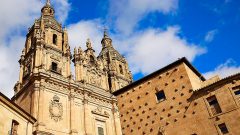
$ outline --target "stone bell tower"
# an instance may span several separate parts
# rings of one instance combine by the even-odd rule
[[[20,66],[20,72],[18,86],[23,85],[31,78],[33,74],[39,73],[39,70],[43,70],[48,71],[50,70],[59,74],[65,77],[70,77],[70,48],[68,44],[68,35],[66,29],[63,29],[61,25],[55,20],[54,15],[55,11],[51,6],[48,0],[46,4],[41,11],[41,15],[40,19],[36,20],[34,24],[30,29],[26,37],[26,42],[25,47],[22,52],[21,59],[19,60]]]
[[[12,99],[27,112],[37,119],[36,127],[36,134],[42,134],[46,132],[46,124],[49,120],[43,112],[48,109],[44,107],[45,103],[48,107],[48,102],[52,101],[55,105],[59,105],[60,109],[57,113],[63,113],[61,109],[65,106],[57,103],[61,100],[59,93],[53,92],[55,91],[50,92],[50,82],[56,84],[60,85],[61,83],[56,81],[59,80],[65,80],[65,84],[70,83],[71,77],[71,73],[70,68],[71,58],[70,47],[68,43],[68,34],[66,29],[61,27],[63,26],[56,21],[54,14],[55,14],[55,10],[51,5],[49,0],[48,0],[44,6],[41,10],[41,17],[37,19],[27,33],[26,38],[25,46],[22,52],[20,60],[19,59],[20,69],[19,80],[16,84],[14,89],[15,93],[14,97]],[[65,88],[70,86],[65,85]],[[50,97],[49,101],[45,101],[49,99]],[[57,87],[54,89],[58,89]]]
[[[100,59],[103,61],[103,66],[106,70],[108,75],[108,79],[109,87],[110,91],[113,92],[131,83],[132,81],[132,75],[129,69],[128,64],[125,58],[116,50],[114,48],[112,44],[112,40],[108,35],[106,30],[105,29],[103,38],[101,42],[102,46],[102,49],[98,57]]]

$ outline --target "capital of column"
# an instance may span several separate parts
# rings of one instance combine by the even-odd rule
[[[74,100],[75,96],[75,94],[71,93],[68,95],[69,100]]]

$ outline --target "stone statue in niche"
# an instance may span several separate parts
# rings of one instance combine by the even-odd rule
[[[56,122],[60,121],[61,119],[62,121],[63,111],[63,107],[62,103],[59,102],[60,99],[56,94],[50,102],[49,109],[51,119],[52,119]]]

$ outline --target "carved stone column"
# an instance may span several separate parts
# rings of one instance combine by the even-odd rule
[[[80,68],[79,62],[75,62],[75,79],[76,81],[80,81],[81,80],[80,77],[80,73],[79,66]]]
[[[69,56],[67,59],[66,65],[67,63],[66,68],[67,66],[66,71],[67,76],[70,76],[71,74],[71,60]]]
[[[121,125],[120,121],[118,108],[116,104],[116,101],[114,101],[112,107],[112,111],[114,120],[115,134],[118,135],[122,135]]]
[[[86,91],[84,94],[84,98],[83,102],[84,106],[84,119],[85,131],[85,135],[93,135],[92,132],[92,127],[91,116],[91,112],[88,105],[88,99],[89,101],[88,97],[89,99],[88,94]]]
[[[23,69],[24,71],[23,66],[25,64],[23,64],[25,52],[23,49],[21,57],[19,61],[20,67],[19,79],[19,83],[22,84],[23,76]]]
[[[41,63],[42,59],[41,61],[42,57],[41,55],[42,53],[42,44],[43,44],[41,35],[41,31],[40,29],[37,33],[36,39],[37,38],[36,44],[36,48],[35,59],[34,57],[35,61],[34,59],[33,71],[34,73],[38,72],[38,67],[41,65],[42,61]]]
[[[76,111],[74,101],[75,96],[72,92],[74,91],[72,89],[71,92],[69,96],[70,108],[70,131],[71,129],[70,134],[73,135],[77,135],[78,134],[76,125],[76,121],[74,117],[76,116],[75,113]]]
[[[43,108],[44,104],[43,101],[44,103],[44,88],[41,83],[45,81],[43,80],[40,81],[42,82],[36,81],[34,83],[33,100],[31,105],[32,115],[37,119],[37,123],[35,124],[37,132],[38,131],[43,131],[44,129],[45,124],[43,122],[43,110],[44,112]]]
[[[20,68],[19,79],[19,83],[22,84],[23,72],[23,66],[24,65],[20,64]]]

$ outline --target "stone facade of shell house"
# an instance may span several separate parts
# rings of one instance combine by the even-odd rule
[[[137,81],[113,93],[117,97],[123,135],[137,134],[146,135],[226,135],[236,135],[240,134],[240,99],[240,73],[221,79],[217,76],[207,80],[184,58],[182,58],[171,64]]]

